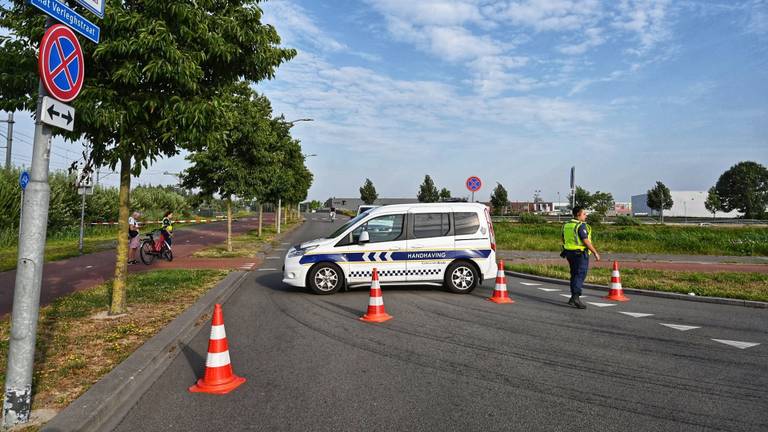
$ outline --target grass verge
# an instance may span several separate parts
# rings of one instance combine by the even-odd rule
[[[768,256],[768,229],[760,227],[712,227],[655,225],[623,226],[604,225],[593,228],[593,240],[600,251],[619,253],[646,253],[704,255],[762,256]],[[562,224],[524,224],[505,222],[494,223],[497,243],[500,249],[515,250],[560,251]]]
[[[271,224],[268,226],[263,226],[262,235],[260,238],[257,230],[252,230],[246,233],[232,236],[232,251],[227,250],[226,242],[193,252],[193,257],[200,258],[225,258],[248,257],[253,257],[262,251],[263,245],[274,242],[277,236],[275,227]],[[282,232],[287,232],[299,224],[298,220],[282,225]]]
[[[202,295],[226,276],[227,271],[211,270],[180,270],[174,269],[132,274],[128,275],[127,294],[129,312],[127,316],[112,320],[95,320],[90,317],[97,312],[105,310],[109,302],[109,283],[68,295],[41,309],[38,323],[33,384],[33,409],[46,408],[60,409],[70,403],[127,357],[148,339],[152,337]],[[9,317],[5,317],[0,323],[0,379],[4,383],[9,342]]]
[[[732,272],[717,272],[711,273],[640,269],[621,269],[621,276],[623,287],[688,294],[692,292],[698,295],[730,298],[746,300],[768,301],[768,274],[758,273]],[[562,265],[534,264],[513,264],[505,264],[507,270],[567,280],[569,276],[569,267]],[[586,282],[595,284],[608,285],[610,281],[611,269],[601,268],[590,268]]]

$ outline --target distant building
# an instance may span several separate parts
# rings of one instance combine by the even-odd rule
[[[608,216],[614,216],[621,215],[628,216],[632,214],[632,204],[627,202],[615,202],[613,209],[608,211]]]
[[[340,198],[335,197],[327,199],[324,205],[325,208],[333,207],[340,210],[343,209],[356,211],[360,205],[365,205],[364,201],[359,198]],[[379,206],[397,204],[419,203],[417,198],[379,198],[372,204]]]
[[[671,196],[673,200],[673,207],[669,210],[664,210],[664,217],[712,217],[712,213],[707,210],[704,204],[707,198],[707,192],[703,191],[671,191]],[[647,207],[647,194],[641,195],[635,195],[631,197],[631,209],[632,215],[639,216],[658,216],[658,212]],[[720,218],[735,218],[743,215],[737,211],[729,212],[716,212],[715,217]]]
[[[549,213],[555,211],[555,203],[551,202],[546,202],[542,201],[538,202],[529,202],[525,201],[521,202],[513,201],[509,203],[508,210],[512,213]]]

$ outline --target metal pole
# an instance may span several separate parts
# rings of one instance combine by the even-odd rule
[[[277,234],[280,234],[281,232],[281,199],[280,197],[278,201],[277,218]]]
[[[474,191],[472,191],[471,196],[471,202],[475,203],[473,202],[475,202],[474,197]]]
[[[18,242],[20,245],[21,239],[21,226],[23,218],[23,208],[24,196],[25,192],[22,188],[21,195],[20,211],[19,224]]]
[[[87,190],[84,186],[82,189],[81,218],[80,223],[79,246],[78,248],[80,253],[82,256],[84,249],[84,219],[86,199],[86,194]]]
[[[13,112],[10,112],[8,115],[7,125],[8,123],[7,131],[7,135],[6,139],[7,139],[6,151],[5,168],[10,171],[11,165],[12,139],[13,133],[13,129],[14,119]]]
[[[20,229],[20,237],[12,313],[3,410],[3,425],[7,428],[19,423],[28,423],[31,410],[33,373],[36,335],[43,268],[49,205],[50,191],[48,180],[51,140],[52,133],[50,128],[42,122],[42,98],[48,94],[40,80],[36,114],[33,150],[30,175],[29,192],[25,193],[22,207],[23,211]],[[55,22],[49,17],[46,22],[46,29]]]

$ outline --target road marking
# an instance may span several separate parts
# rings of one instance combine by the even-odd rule
[[[552,292],[561,291],[561,289],[547,288],[537,288],[540,290],[547,292]]]
[[[588,302],[587,303],[597,307],[607,307],[616,306],[616,304],[608,303],[607,303]]]
[[[644,317],[653,316],[654,314],[643,313],[623,312],[618,312],[635,318],[640,318]]]
[[[287,242],[282,242],[279,244],[284,245],[288,245],[291,243]]]
[[[284,251],[287,249],[283,248],[279,248],[281,249],[272,249],[275,251]]]
[[[276,271],[279,269],[275,268],[261,268],[256,271]]]
[[[538,283],[534,283],[520,282],[522,285],[529,286],[539,286],[542,284]]]
[[[562,296],[568,298],[572,297],[571,296],[570,294],[559,294]],[[581,298],[585,298],[589,296],[583,295],[578,296]]]
[[[271,257],[266,257],[266,259],[280,259],[280,257],[279,257],[269,256]]]
[[[88,269],[92,268],[95,266],[91,265],[89,265],[84,268]]]
[[[658,323],[663,326],[664,326],[681,331],[687,331],[695,329],[702,328],[699,326],[694,326],[678,325],[674,324]]]
[[[756,343],[737,341],[729,340],[715,339],[711,339],[711,340],[728,345],[741,349],[744,349],[760,345],[760,343]]]

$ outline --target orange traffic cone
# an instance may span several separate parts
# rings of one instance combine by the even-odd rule
[[[391,315],[387,314],[384,305],[382,293],[380,286],[377,269],[374,267],[372,274],[372,281],[368,306],[367,313],[362,316],[360,320],[368,322],[384,322],[393,318]]]
[[[515,303],[508,295],[506,284],[506,279],[504,271],[504,265],[502,260],[500,260],[498,266],[498,270],[496,280],[495,288],[492,297],[486,299],[499,304],[506,303]]]
[[[613,261],[613,267],[611,277],[611,282],[609,294],[603,298],[616,301],[629,301],[630,299],[623,294],[623,290],[617,261]]]
[[[245,378],[234,375],[230,361],[228,349],[228,343],[225,331],[222,308],[220,304],[216,304],[212,318],[211,331],[209,342],[205,374],[203,378],[199,379],[195,385],[189,387],[189,392],[198,392],[214,394],[225,394],[233,390],[245,382]]]

